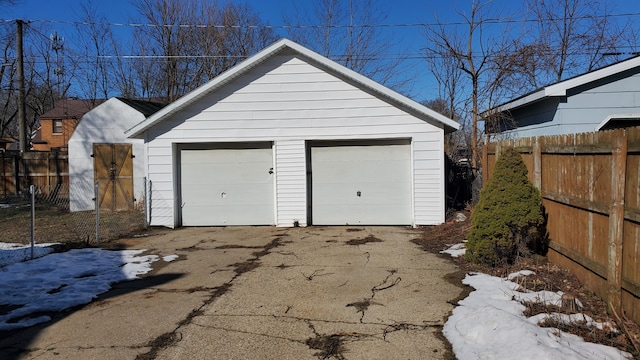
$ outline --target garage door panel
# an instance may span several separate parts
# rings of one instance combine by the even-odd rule
[[[200,204],[223,205],[228,204],[249,205],[253,204],[258,205],[273,204],[272,200],[273,196],[272,192],[265,193],[263,188],[250,185],[235,185],[233,188],[229,187],[209,186],[204,184],[202,185],[191,185],[191,191],[202,194],[198,197],[192,197],[187,200],[183,198],[183,204],[187,205],[194,204]]]
[[[345,217],[344,214],[351,213],[364,213],[370,211],[370,206],[338,205],[333,204],[329,205],[321,205],[313,209],[322,215],[321,219],[324,225],[378,225],[382,224],[389,225],[406,225],[407,212],[406,206],[404,204],[396,206],[385,205],[385,209],[389,210],[384,213],[380,212],[375,214],[369,215],[364,221],[362,217],[355,216]]]
[[[199,216],[189,216],[189,222],[184,226],[215,226],[238,225],[272,225],[274,221],[259,223],[253,220],[272,216],[272,211],[268,211],[261,207],[253,205],[239,205],[219,206],[219,212],[226,214],[223,216],[217,216],[210,212],[210,205],[193,206],[190,210]],[[185,216],[183,212],[183,217]]]
[[[187,183],[192,184],[218,184],[223,185],[236,184],[240,182],[246,184],[261,184],[270,181],[272,176],[268,173],[271,167],[266,168],[262,166],[254,166],[258,169],[245,169],[240,165],[220,167],[215,167],[210,164],[202,164],[197,166],[192,165],[193,169],[188,169],[183,166],[183,176],[195,178]]]
[[[399,195],[385,193],[381,191],[365,191],[360,192],[362,194],[359,198],[356,194],[356,191],[335,191],[334,196],[328,197],[330,196],[322,197],[323,196],[314,197],[314,204],[320,205],[339,204],[349,204],[356,206],[367,204],[407,204],[407,200],[405,196],[397,196]],[[379,211],[384,212],[384,208]]]
[[[410,160],[411,156],[408,150],[410,146],[407,144],[399,145],[364,145],[342,146],[319,146],[312,148],[315,156],[314,161],[323,162],[321,161],[338,162],[345,161],[372,160],[373,155],[377,161],[389,161],[396,162],[400,160]]]
[[[412,223],[411,198],[411,149],[409,144],[395,145],[373,145],[325,146],[311,147],[312,179],[311,183],[312,199],[312,223],[319,225],[366,224],[375,225],[404,225]]]
[[[271,147],[259,148],[210,149],[200,150],[181,150],[182,224],[186,226],[263,225],[270,225],[274,223],[274,204],[273,175],[269,173],[273,166]]]
[[[314,162],[315,166],[320,168],[331,167],[334,171],[326,172],[314,173],[314,178],[316,182],[321,183],[337,182],[348,183],[377,182],[386,177],[382,172],[390,173],[403,174],[406,170],[406,165],[402,163],[387,161],[381,162],[379,160],[375,166],[362,167],[362,163],[367,160],[359,161],[342,161],[334,163],[328,162]],[[339,180],[335,178],[334,174],[340,174]]]
[[[271,149],[264,147],[266,148],[254,149],[248,149],[244,148],[236,149],[214,149],[182,150],[183,156],[181,160],[182,164],[190,164],[188,163],[201,164],[206,163],[213,164],[236,163],[240,162],[245,163],[259,163],[270,162],[272,158]]]

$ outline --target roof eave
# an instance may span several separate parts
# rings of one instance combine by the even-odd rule
[[[638,56],[586,73],[542,88],[532,93],[503,104],[493,108],[493,112],[504,112],[528,105],[549,97],[566,96],[569,90],[616,74],[640,66],[640,56]]]

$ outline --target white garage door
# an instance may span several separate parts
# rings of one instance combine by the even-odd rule
[[[348,145],[311,146],[311,212],[312,223],[316,225],[336,225],[355,224],[378,225],[410,225],[412,221],[411,200],[411,148],[409,143],[381,144],[377,143],[373,145],[356,144]]]
[[[274,225],[274,201],[272,148],[269,144],[258,148],[224,148],[191,150],[183,148],[180,153],[181,159],[181,195],[182,225],[187,226],[261,225]]]

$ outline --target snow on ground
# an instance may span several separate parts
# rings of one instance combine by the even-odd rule
[[[448,254],[452,257],[456,257],[463,256],[466,252],[466,248],[464,243],[460,243],[451,246],[447,249],[439,252],[441,253]]]
[[[456,357],[461,360],[480,359],[534,359],[538,360],[573,359],[631,359],[631,354],[603,345],[586,342],[578,336],[566,333],[554,328],[543,328],[537,325],[547,317],[553,316],[554,319],[564,321],[585,321],[588,325],[600,328],[612,325],[598,323],[586,315],[542,314],[528,318],[523,315],[525,307],[522,303],[532,301],[560,305],[563,292],[520,292],[519,285],[511,281],[518,277],[532,275],[531,271],[521,271],[510,275],[505,279],[480,273],[468,274],[462,282],[476,289],[468,297],[460,301],[445,324],[442,332],[451,344]]]
[[[170,262],[176,260],[178,257],[178,255],[168,255],[163,257],[163,261],[168,262]]]
[[[111,285],[118,282],[135,279],[151,270],[151,263],[160,259],[155,255],[140,256],[146,250],[135,250],[113,251],[92,248],[90,249],[75,249],[67,252],[50,254],[33,260],[13,263],[0,268],[0,331],[26,327],[51,320],[49,316],[41,313],[60,311],[71,307],[91,302],[96,296],[109,290]],[[5,257],[4,252],[15,250],[15,246],[5,246],[0,251],[0,259],[8,258],[18,262],[17,257]]]
[[[31,259],[31,246],[27,245],[11,243],[4,243],[0,242],[0,267],[19,262]],[[38,244],[34,246],[34,258],[38,258],[51,253],[54,251],[50,244]]]

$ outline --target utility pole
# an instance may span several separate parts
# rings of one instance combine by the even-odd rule
[[[16,37],[17,67],[18,95],[18,110],[19,132],[19,149],[22,154],[27,150],[27,139],[25,97],[24,66],[23,41],[23,20],[16,20],[17,30]]]

